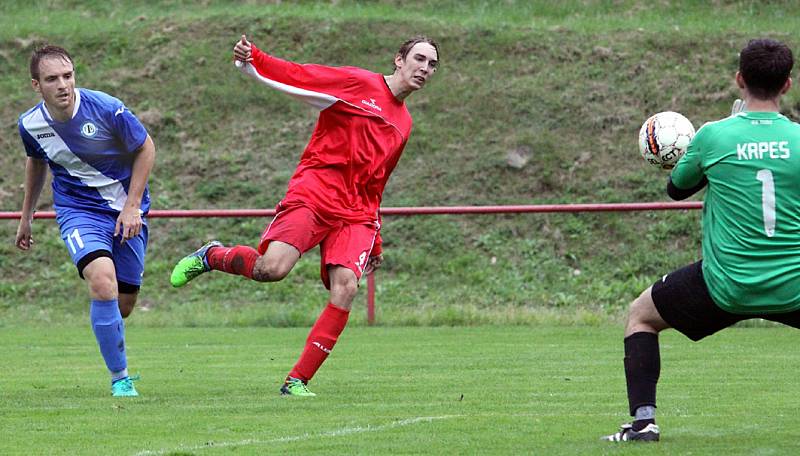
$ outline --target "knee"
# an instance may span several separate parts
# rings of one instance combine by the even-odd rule
[[[265,256],[261,256],[257,261],[253,270],[253,280],[261,282],[273,282],[281,280],[287,276],[291,269],[291,265],[287,265],[277,261],[272,261]]]
[[[638,327],[640,327],[641,323],[640,313],[637,310],[637,303],[635,299],[629,306],[627,314],[627,318],[625,328],[625,337],[637,331]]]
[[[638,332],[646,332],[657,333],[666,327],[657,310],[650,294],[650,288],[644,292],[631,303],[629,307],[626,328],[626,336]]]
[[[349,304],[354,298],[358,291],[358,285],[356,277],[345,276],[347,277],[343,277],[331,278],[331,295],[335,297],[338,302]]]
[[[645,304],[640,296],[635,299],[629,304],[628,309],[628,322],[637,322],[641,320],[645,312]]]
[[[91,295],[94,299],[105,300],[110,300],[118,298],[117,281],[113,274],[100,274],[90,278],[89,285]]]

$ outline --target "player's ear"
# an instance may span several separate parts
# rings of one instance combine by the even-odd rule
[[[34,79],[31,79],[31,85],[34,91],[38,93],[41,93],[40,85],[38,80]]]
[[[400,54],[396,54],[394,61],[395,66],[399,69],[403,66],[404,61],[402,55]]]
[[[737,85],[740,89],[745,89],[746,85],[744,80],[740,72],[738,71],[737,71],[735,76],[735,80]]]
[[[793,84],[792,79],[793,78],[789,77],[782,88],[780,94],[783,95],[788,92],[791,88]]]

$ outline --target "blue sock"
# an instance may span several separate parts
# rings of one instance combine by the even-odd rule
[[[96,300],[91,301],[90,315],[93,329],[102,355],[108,369],[112,373],[117,373],[126,371],[127,367],[127,363],[124,339],[124,324],[118,306],[118,300],[115,299],[106,301]]]

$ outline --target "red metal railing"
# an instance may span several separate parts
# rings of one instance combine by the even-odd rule
[[[447,214],[451,215],[464,214],[490,214],[584,212],[615,212],[669,210],[702,209],[702,202],[653,202],[651,203],[603,203],[569,204],[517,205],[485,206],[455,206],[385,207],[381,209],[382,215],[435,215]],[[221,209],[217,210],[151,210],[147,218],[188,218],[211,217],[215,218],[258,217],[265,217],[274,216],[275,209]],[[21,212],[0,212],[0,219],[20,219]],[[34,218],[50,219],[55,218],[55,212],[36,212]]]
[[[394,215],[408,216],[415,215],[500,214],[539,213],[617,212],[668,210],[694,210],[703,208],[703,202],[655,202],[651,203],[603,203],[569,204],[519,205],[491,206],[449,206],[415,207],[383,207],[380,214],[389,216]],[[223,209],[219,210],[151,210],[147,218],[230,218],[269,217],[274,216],[276,210],[270,209]],[[375,322],[375,281],[374,274],[370,274],[367,278],[367,317],[369,325]],[[0,212],[0,219],[20,219],[21,212]],[[55,212],[37,212],[33,217],[37,219],[55,219]]]

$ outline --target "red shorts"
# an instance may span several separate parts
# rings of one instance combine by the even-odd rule
[[[303,254],[319,244],[321,253],[321,278],[326,288],[330,288],[327,267],[333,265],[343,266],[353,271],[359,281],[368,261],[378,230],[378,223],[350,224],[341,220],[332,221],[324,219],[306,206],[294,206],[287,208],[279,207],[278,212],[262,234],[258,249],[261,256],[265,253],[270,242],[274,240],[289,244],[298,249]]]

